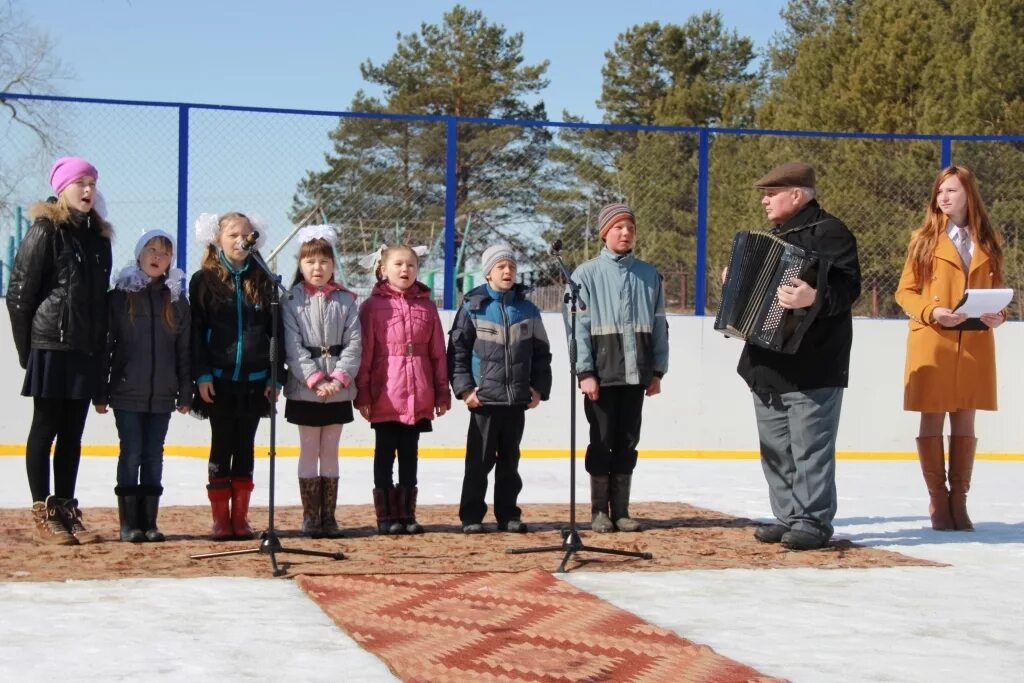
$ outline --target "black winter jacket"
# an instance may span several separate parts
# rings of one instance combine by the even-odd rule
[[[232,291],[232,299],[226,302],[215,300],[210,289],[210,279],[217,275],[204,270],[197,271],[190,280],[189,294],[192,316],[191,342],[192,374],[197,383],[207,382],[216,377],[236,382],[253,382],[270,383],[270,341],[272,326],[270,305],[254,305],[245,295],[243,289],[245,281],[257,276],[258,266],[248,261],[241,272],[234,273],[228,283]],[[278,381],[283,382],[286,376],[281,352],[278,367]],[[276,336],[280,344],[283,339],[283,321],[279,318]],[[264,302],[270,302],[271,292],[268,285],[263,298]]]
[[[806,331],[797,351],[792,354],[781,353],[746,343],[739,361],[738,372],[754,392],[784,393],[822,388],[846,387],[852,341],[852,324],[851,307],[860,294],[861,287],[856,238],[840,220],[823,210],[816,200],[812,200],[796,214],[772,231],[787,241],[819,255],[818,282],[808,282],[818,292],[810,310],[817,315]]]
[[[530,387],[534,388],[545,401],[549,396],[552,382],[550,346],[539,311],[535,305],[525,298],[526,287],[518,284],[503,295],[485,284],[467,293],[457,313],[451,329],[447,353],[449,376],[453,391],[458,398],[465,398],[466,393],[476,388],[483,405],[527,405],[531,400]]]
[[[85,214],[63,210],[52,197],[49,202],[36,204],[29,210],[35,221],[20,245],[11,274],[7,302],[15,344],[21,366],[25,368],[32,348],[65,351],[73,350],[93,354],[100,354],[105,349],[106,329],[106,293],[109,287],[112,259],[110,237],[112,228],[93,211]]]
[[[101,369],[102,385],[93,403],[119,410],[153,413],[170,413],[177,407],[191,405],[193,392],[189,352],[191,322],[189,305],[183,293],[172,304],[177,327],[173,330],[168,328],[163,317],[164,296],[168,290],[162,280],[137,292],[133,318],[129,317],[127,304],[130,293],[118,288],[108,293],[108,310],[109,316],[107,348]]]

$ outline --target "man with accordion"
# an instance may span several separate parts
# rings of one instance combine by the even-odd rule
[[[791,550],[813,550],[829,545],[837,506],[835,479],[835,448],[843,391],[847,385],[852,332],[851,306],[860,294],[860,270],[855,239],[844,223],[824,210],[815,199],[815,170],[808,164],[793,161],[774,168],[754,184],[762,193],[761,203],[774,227],[770,233],[774,240],[807,257],[806,265],[795,275],[782,279],[768,297],[786,331],[800,330],[800,335],[775,345],[747,340],[737,370],[752,392],[760,442],[761,459],[777,524],[759,526],[754,537],[764,543],[780,543]],[[727,279],[741,276],[732,260]],[[747,260],[748,268],[758,267]]]

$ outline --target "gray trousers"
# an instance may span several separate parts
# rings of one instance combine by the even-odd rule
[[[768,485],[772,510],[777,519],[786,526],[831,538],[833,531],[832,522],[836,514],[837,500],[835,481],[835,447],[843,393],[843,388],[821,388],[800,392],[774,393],[754,393],[753,397],[760,442],[761,463]]]

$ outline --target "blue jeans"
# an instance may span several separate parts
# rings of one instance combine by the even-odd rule
[[[150,487],[160,487],[162,478],[163,448],[171,413],[151,413],[120,410],[113,410],[120,441],[120,452],[117,469],[117,486],[122,487],[134,487],[140,485]]]

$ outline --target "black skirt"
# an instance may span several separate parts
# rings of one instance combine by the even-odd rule
[[[99,358],[80,351],[65,351],[41,349],[31,349],[28,360],[21,394],[27,397],[82,400],[86,399],[91,400],[94,396],[98,381]]]
[[[215,377],[213,380],[214,394],[212,403],[203,401],[196,386],[190,415],[202,419],[207,419],[212,415],[219,417],[270,417],[270,405],[264,393],[267,386],[265,382],[233,382],[229,380]]]
[[[354,421],[352,401],[332,402],[327,403],[287,399],[285,410],[285,419],[290,423],[303,426],[321,427],[336,424],[346,424]]]

